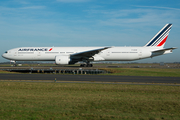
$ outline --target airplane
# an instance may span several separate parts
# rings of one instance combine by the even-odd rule
[[[168,48],[164,48],[164,45],[166,41],[170,31],[172,27],[172,24],[166,24],[148,43],[141,47],[22,47],[11,49],[5,52],[2,56],[3,57],[10,60],[15,63],[17,61],[54,61],[58,65],[67,65],[74,64],[78,62],[82,62],[84,63],[79,66],[84,67],[90,67],[94,66],[90,63],[93,61],[130,61],[143,59],[147,58],[151,58],[157,56],[172,53],[172,50],[176,49],[176,47]]]

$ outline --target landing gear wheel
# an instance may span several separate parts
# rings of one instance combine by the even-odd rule
[[[87,67],[93,67],[93,65],[91,64],[87,64]]]
[[[81,64],[80,67],[93,67],[93,64]]]
[[[94,65],[90,64],[86,64],[86,67],[92,67]]]
[[[11,59],[10,64],[12,63],[14,63],[12,65],[14,66],[12,67],[17,67],[16,61],[12,60]]]
[[[81,64],[80,67],[85,67],[86,65],[85,64]]]

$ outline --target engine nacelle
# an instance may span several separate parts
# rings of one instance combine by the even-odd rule
[[[58,66],[58,64],[64,65],[68,65],[70,61],[70,57],[68,56],[56,56],[55,58],[55,62]]]

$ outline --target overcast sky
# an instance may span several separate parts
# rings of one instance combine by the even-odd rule
[[[180,62],[180,0],[108,0],[0,0],[0,54],[2,55],[5,51],[10,49],[24,46],[25,47],[47,47],[56,46],[54,47],[63,46],[144,46],[166,23],[172,23],[173,25],[166,43],[164,47],[178,47],[179,49],[174,50],[172,54],[168,54],[163,56],[137,61],[135,62]],[[0,56],[0,62],[9,61],[1,57]]]

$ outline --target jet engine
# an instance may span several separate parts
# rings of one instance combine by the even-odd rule
[[[58,64],[64,65],[68,65],[70,62],[70,57],[68,56],[56,56],[55,58],[55,62],[58,66]]]

